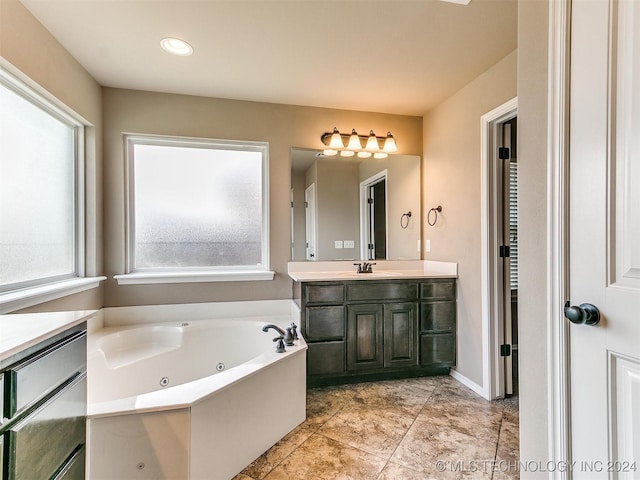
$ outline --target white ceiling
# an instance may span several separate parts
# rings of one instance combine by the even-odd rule
[[[474,0],[467,6],[433,0],[20,0],[26,7],[91,74],[103,86],[198,95],[225,98],[412,115],[421,115],[517,48],[517,0]],[[159,40],[167,35],[182,38],[195,48],[191,57],[170,56],[159,47]]]

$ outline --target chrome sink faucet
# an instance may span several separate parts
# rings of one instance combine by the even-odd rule
[[[354,263],[355,266],[357,266],[356,273],[360,274],[363,273],[373,273],[372,266],[377,264],[375,262],[373,263],[366,262],[362,263]]]

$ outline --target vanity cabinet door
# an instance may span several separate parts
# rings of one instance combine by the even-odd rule
[[[418,310],[417,303],[413,302],[406,303],[384,304],[384,367],[400,367],[413,366],[417,364],[418,357],[417,352]]]
[[[376,369],[384,367],[383,350],[383,320],[384,310],[382,304],[364,304],[362,305],[350,305],[346,308],[348,313],[347,324],[347,369],[351,371]]]

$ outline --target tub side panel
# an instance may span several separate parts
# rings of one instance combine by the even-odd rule
[[[189,424],[190,416],[189,409],[163,412],[129,415],[92,419],[88,420],[88,478],[94,480],[134,479],[139,480],[172,479],[189,479]]]
[[[288,356],[251,376],[199,403],[192,407],[192,422],[191,439],[192,451],[190,480],[229,480],[303,421],[306,416],[306,355],[303,351],[297,354]]]

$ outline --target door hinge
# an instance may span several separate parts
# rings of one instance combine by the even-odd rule
[[[510,257],[510,246],[506,245],[502,245],[500,246],[499,247],[499,257],[504,258]]]
[[[374,244],[373,243],[369,243],[368,245],[368,249],[371,250],[375,249],[374,248]]]
[[[294,206],[294,202],[292,200],[290,203],[291,208],[295,207]]]
[[[509,148],[505,147],[499,147],[498,150],[498,157],[503,160],[510,159],[510,152]]]
[[[374,202],[373,198],[367,198],[367,203],[369,204],[373,204]]]
[[[511,354],[511,345],[507,344],[504,344],[500,345],[500,356],[505,357],[510,356]]]
[[[305,208],[308,208],[308,203],[306,200],[304,203]]]

